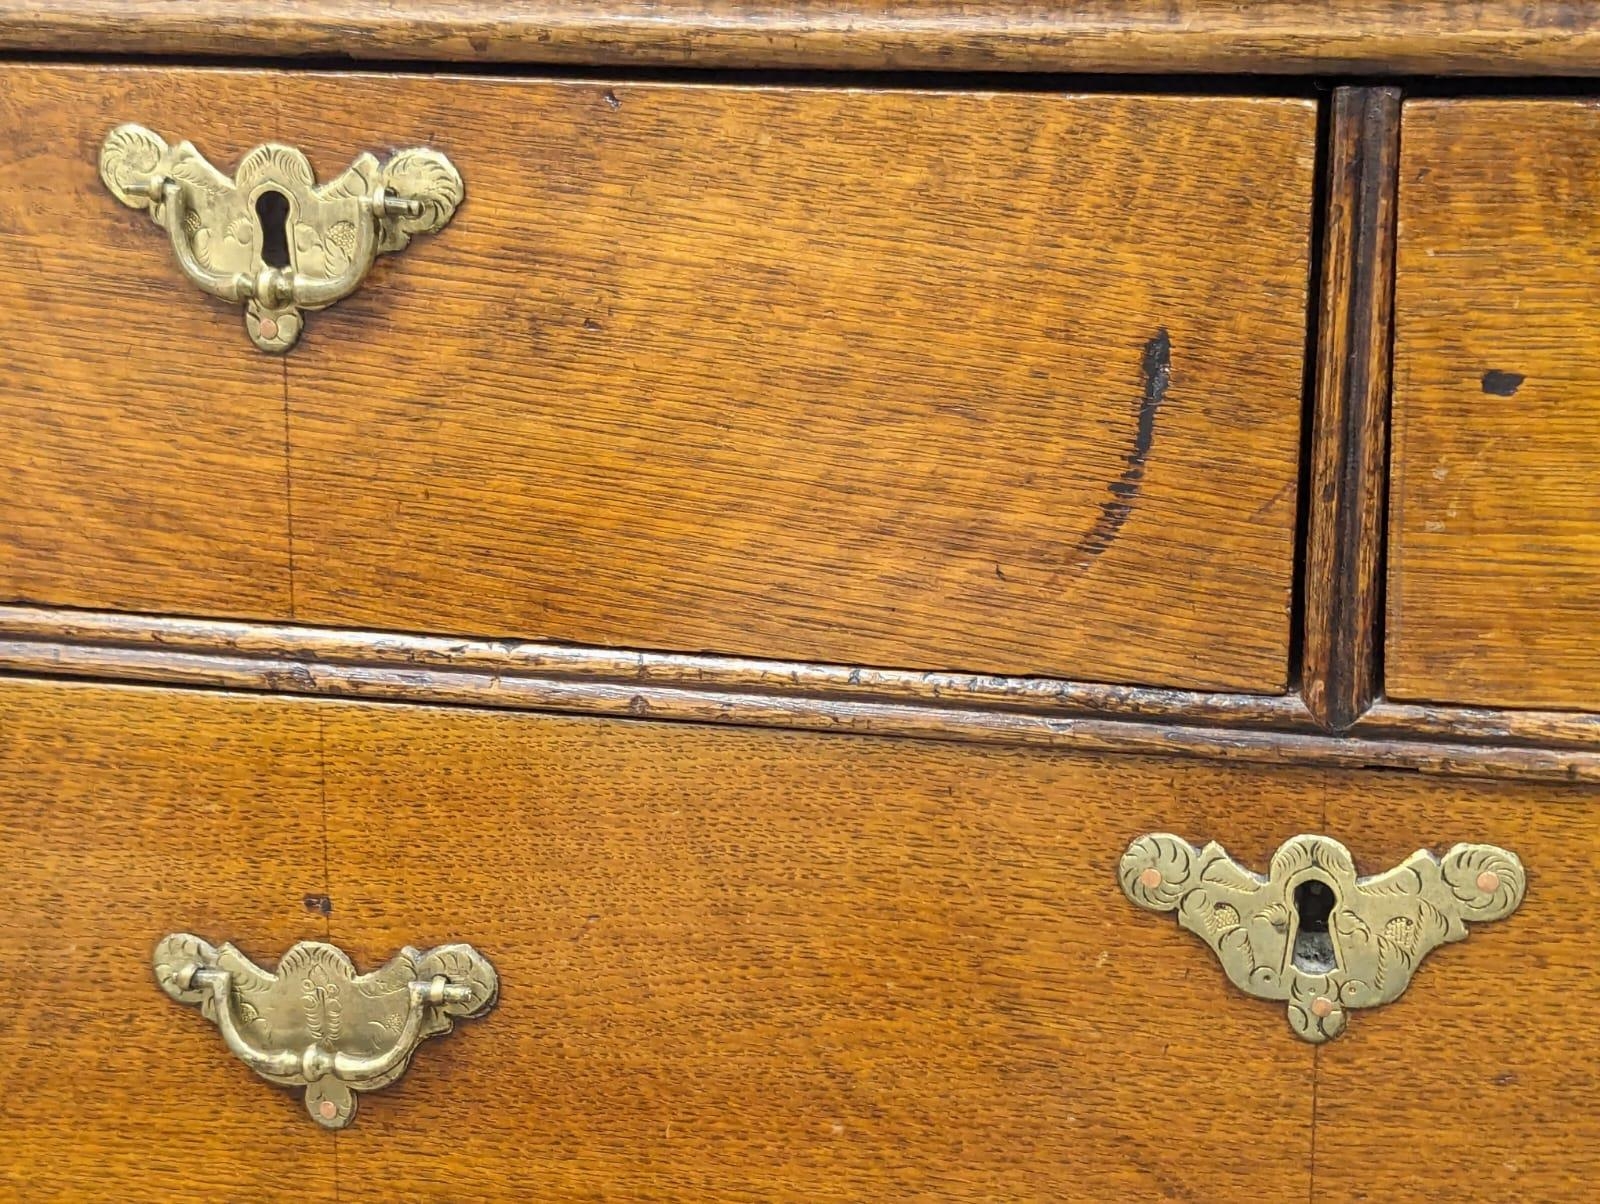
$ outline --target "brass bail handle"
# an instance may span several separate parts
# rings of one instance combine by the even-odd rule
[[[147,211],[155,224],[166,232],[180,269],[202,292],[245,307],[246,332],[261,350],[283,353],[295,344],[303,328],[305,311],[327,308],[356,290],[379,254],[403,250],[414,233],[434,233],[450,221],[464,196],[462,178],[445,155],[425,147],[399,151],[384,163],[364,152],[337,178],[318,187],[308,158],[294,147],[268,142],[247,153],[232,178],[212,166],[188,141],[172,146],[146,127],[126,123],[107,134],[99,156],[100,177],[124,205]]]
[[[1390,1003],[1404,993],[1421,961],[1438,946],[1467,938],[1467,924],[1500,920],[1514,912],[1524,899],[1527,877],[1516,854],[1487,844],[1456,844],[1442,858],[1420,849],[1394,869],[1358,879],[1350,852],[1335,839],[1313,833],[1294,836],[1277,850],[1265,877],[1240,866],[1215,841],[1199,849],[1169,833],[1151,833],[1133,840],[1120,861],[1119,880],[1126,897],[1148,911],[1177,913],[1178,924],[1209,945],[1232,984],[1254,998],[1285,1002],[1290,1026],[1299,1037],[1318,1044],[1344,1032],[1349,1011]]]
[[[194,935],[175,932],[158,943],[152,960],[157,981],[170,998],[198,1008],[218,1029],[227,1048],[257,1075],[279,1085],[305,1088],[304,1104],[312,1119],[327,1129],[344,1128],[356,1114],[356,1092],[377,1090],[400,1078],[423,1039],[451,1031],[455,1020],[480,1016],[494,1006],[499,982],[491,964],[468,944],[445,945],[423,952],[407,947],[378,971],[359,975],[347,955],[331,944],[304,941],[289,949],[272,972],[261,969],[229,943],[216,948]]]

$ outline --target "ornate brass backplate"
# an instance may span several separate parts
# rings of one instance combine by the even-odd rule
[[[305,1106],[316,1123],[334,1130],[348,1125],[356,1112],[356,1092],[382,1088],[402,1076],[417,1045],[427,1037],[449,1032],[455,1019],[481,1016],[496,1002],[497,975],[487,960],[465,943],[441,946],[422,952],[407,947],[378,971],[359,975],[346,955],[333,945],[317,942],[296,943],[270,972],[261,969],[229,943],[217,948],[191,934],[169,934],[156,947],[153,960],[157,981],[171,998],[196,1007],[217,1026],[228,1048],[257,1074],[279,1085],[305,1087]]]
[[[1350,1010],[1392,1002],[1405,990],[1422,958],[1441,944],[1466,939],[1466,923],[1498,920],[1511,914],[1524,898],[1525,874],[1519,859],[1509,851],[1490,845],[1457,844],[1440,859],[1421,849],[1386,873],[1358,879],[1347,848],[1322,835],[1296,835],[1277,849],[1266,878],[1244,869],[1214,842],[1199,850],[1177,836],[1156,832],[1134,839],[1121,860],[1118,876],[1127,898],[1147,910],[1177,913],[1179,924],[1209,944],[1232,983],[1253,997],[1286,1002],[1290,1026],[1303,1039],[1321,1043],[1342,1033]]]
[[[446,156],[430,149],[404,149],[382,164],[370,153],[361,153],[341,175],[319,188],[307,157],[294,147],[268,143],[249,151],[232,179],[211,165],[188,141],[173,146],[145,127],[128,123],[109,132],[99,157],[100,177],[123,204],[146,211],[167,234],[182,271],[201,290],[231,303],[244,303],[248,336],[263,350],[283,353],[298,340],[305,311],[326,308],[356,290],[378,254],[404,249],[413,234],[436,232],[450,220],[463,198],[462,179]]]

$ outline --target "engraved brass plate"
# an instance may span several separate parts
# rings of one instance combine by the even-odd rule
[[[495,1004],[498,980],[489,962],[467,944],[445,945],[421,952],[408,947],[378,971],[359,975],[346,955],[330,943],[302,942],[289,949],[272,973],[261,969],[230,944],[216,948],[196,936],[178,932],[158,943],[152,963],[161,988],[176,1001],[195,1006],[216,1025],[229,1049],[257,1074],[276,1084],[305,1088],[304,1104],[313,1119],[329,1130],[348,1125],[356,1112],[356,1092],[382,1088],[402,1076],[415,1049],[427,1037],[450,1032],[455,1019],[480,1016]]]
[[[245,307],[246,332],[262,351],[284,352],[294,345],[303,327],[303,311],[326,308],[356,290],[378,254],[404,249],[413,234],[436,232],[450,220],[463,198],[462,179],[446,156],[430,149],[402,149],[385,163],[364,152],[338,178],[318,187],[308,158],[294,147],[268,143],[247,153],[232,179],[214,167],[187,141],[173,146],[143,126],[128,124],[113,129],[103,142],[98,165],[103,182],[123,204],[146,211],[167,234],[181,270],[203,292]]]
[[[1512,852],[1489,845],[1457,844],[1440,859],[1421,849],[1387,872],[1358,880],[1349,850],[1326,835],[1297,835],[1278,848],[1266,877],[1245,870],[1214,842],[1199,850],[1173,834],[1155,833],[1134,839],[1121,860],[1118,876],[1127,898],[1150,911],[1177,913],[1179,925],[1206,941],[1234,985],[1256,998],[1286,1002],[1291,1029],[1306,1041],[1323,1042],[1343,1032],[1349,1011],[1392,1002],[1405,990],[1421,960],[1439,945],[1467,938],[1467,923],[1498,920],[1511,914],[1523,900],[1526,874]]]

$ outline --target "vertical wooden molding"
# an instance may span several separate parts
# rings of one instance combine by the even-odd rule
[[[1371,705],[1378,688],[1381,545],[1385,485],[1396,202],[1400,129],[1400,91],[1392,87],[1341,87],[1334,91],[1332,104],[1311,465],[1311,484],[1305,583],[1303,691],[1307,706],[1319,723],[1335,731],[1347,729]]]

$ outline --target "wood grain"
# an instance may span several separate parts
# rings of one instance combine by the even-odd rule
[[[1400,93],[1398,88],[1336,88],[1331,102],[1326,223],[1323,239],[1321,308],[1317,340],[1316,410],[1312,437],[1305,585],[1305,617],[1302,690],[1311,713],[1331,729],[1344,731],[1370,706],[1378,690],[1378,632],[1382,578],[1380,565],[1387,442],[1395,212],[1400,132]]]
[[[1314,123],[1312,106],[1294,100],[951,93],[300,76],[282,91],[279,132],[321,164],[340,162],[352,148],[428,140],[452,156],[467,180],[468,201],[447,232],[382,265],[359,294],[322,315],[289,360],[297,612],[306,622],[939,670],[968,670],[1264,693],[1285,689]]]
[[[177,353],[261,380],[259,388],[201,377],[208,417],[183,410],[186,382],[133,385],[161,404],[158,432],[106,396],[176,367],[167,342],[125,345],[63,447],[55,432],[81,403],[56,399],[44,378],[25,399],[13,457],[26,473],[5,597],[76,605],[214,614],[938,670],[972,670],[1264,693],[1285,689],[1314,112],[1293,100],[983,94],[600,84],[13,66],[3,78],[45,127],[74,94],[76,137],[37,161],[38,189],[74,180],[74,256],[112,234],[168,280],[160,322],[188,332]],[[468,202],[451,227],[378,266],[358,294],[318,317],[290,357],[269,361],[239,336],[236,317],[183,284],[159,234],[92,184],[93,134],[134,116],[185,136],[224,165],[266,135],[300,145],[327,175],[359,149],[429,142],[450,153],[467,178]],[[100,323],[20,295],[14,358],[30,356],[38,323],[67,359],[100,337]],[[226,134],[186,119],[194,111],[231,117]],[[104,292],[108,281],[76,261],[80,287]]]
[[[202,1165],[213,1190],[256,1199],[276,1192],[288,1171],[309,1198],[749,1200],[1427,1197],[1442,1180],[1463,1200],[1586,1200],[1600,1144],[1575,1067],[1594,1061],[1596,1038],[1582,1015],[1590,969],[1585,894],[1596,858],[1591,789],[1452,783],[1375,773],[1242,768],[933,743],[9,680],[0,687],[0,967],[16,996],[0,1018],[0,1060],[10,1067],[0,1185],[28,1198],[166,1199]],[[1364,871],[1464,839],[1505,844],[1529,866],[1529,899],[1515,916],[1432,955],[1405,996],[1315,1055],[1292,1037],[1275,1007],[1233,993],[1197,941],[1123,901],[1110,868],[1127,839],[1151,828],[1222,841],[1241,862],[1260,867],[1287,834],[1323,830],[1348,843]],[[366,966],[404,944],[469,939],[495,960],[504,986],[496,1012],[429,1048],[335,1143],[307,1123],[293,1097],[252,1079],[205,1024],[159,995],[146,964],[154,937],[178,927],[231,938],[264,957],[324,931]],[[74,1142],[60,1142],[60,1116],[73,1116]]]
[[[203,297],[177,273],[164,237],[145,216],[118,205],[97,177],[100,142],[114,125],[132,118],[194,138],[220,155],[249,148],[237,139],[271,135],[261,113],[267,77],[253,73],[230,76],[231,88],[204,88],[201,76],[150,72],[4,69],[0,73],[0,144],[5,146],[7,186],[0,193],[0,378],[0,599],[267,618],[291,613],[283,367],[265,356],[240,353],[244,338],[239,315]]]
[[[1600,1167],[1600,1129],[1587,1076],[1574,1071],[1600,1060],[1600,1034],[1587,1015],[1594,978],[1593,888],[1600,851],[1594,792],[1460,783],[1442,793],[1412,779],[1366,774],[1354,790],[1329,795],[1328,829],[1357,852],[1358,864],[1392,865],[1416,847],[1446,848],[1458,841],[1486,841],[1516,850],[1528,869],[1528,897],[1512,918],[1474,930],[1466,941],[1431,954],[1397,1005],[1355,1017],[1349,1036],[1322,1049],[1318,1059],[1314,1200],[1330,1202],[1449,1198],[1471,1204],[1516,1200],[1577,1204],[1592,1200]]]
[[[1238,999],[1171,919],[1138,913],[1121,897],[1112,868],[1129,838],[1151,827],[1215,834],[1259,862],[1283,834],[1320,821],[1320,774],[1257,773],[1135,759],[1092,760],[922,743],[340,704],[325,713],[332,934],[362,959],[400,943],[468,938],[495,962],[504,985],[496,1013],[419,1057],[404,1081],[339,1138],[340,1180],[395,1199],[912,1200],[1302,1199],[1308,1188],[1311,1051],[1294,1040],[1274,1008]]]
[[[304,896],[324,890],[317,717],[312,709],[259,698],[9,681],[0,684],[0,975],[8,997],[0,1013],[0,1134],[0,1196],[9,1199],[166,1201],[200,1188],[213,1198],[276,1199],[291,1184],[296,1199],[334,1200],[333,1145],[306,1118],[298,1100],[258,1080],[226,1051],[214,1027],[168,999],[156,984],[149,960],[156,941],[173,930],[247,939],[253,951],[273,958],[298,939],[322,936],[324,918],[305,909]]]
[[[42,669],[53,661],[55,645],[80,645],[75,663],[87,667],[103,656],[104,672],[116,672],[106,650],[195,656],[256,667],[257,678],[297,678],[310,686],[331,666],[414,672],[419,688],[436,672],[464,671],[502,681],[523,677],[563,682],[666,687],[714,692],[920,703],[943,706],[1305,730],[1314,728],[1311,718],[1298,696],[1195,692],[1050,679],[930,672],[694,654],[645,652],[505,640],[490,640],[105,612],[0,606],[0,634],[15,660],[4,662],[14,669]],[[124,669],[148,662],[130,659]]]
[[[378,5],[356,0],[78,0],[0,0],[0,48],[93,54],[230,55],[455,61],[727,67],[1116,72],[1385,73],[1512,75],[1588,75],[1600,68],[1600,9],[1590,0],[1290,0],[1076,0],[1071,4],[1008,0],[796,0],[780,5],[734,0],[394,0]]]
[[[1411,738],[1438,738],[1557,747],[1600,748],[1600,715],[1590,712],[1537,711],[1520,709],[1496,709],[1396,702],[1385,700],[1375,704],[1351,730],[1372,737],[1395,735]]]
[[[1405,768],[1429,773],[1585,782],[1600,781],[1600,733],[1593,716],[1531,712],[1521,714],[1458,708],[1377,708],[1350,738],[1319,734],[1298,698],[1092,689],[1075,683],[1052,705],[1044,682],[918,676],[830,666],[794,666],[792,676],[773,663],[447,640],[424,637],[6,608],[1,616],[0,671],[294,694],[785,728],[1088,751],[1192,756],[1249,763]]]
[[[1600,457],[1600,361],[1592,353],[1600,310],[1588,265],[1600,248],[1593,212],[1600,203],[1600,110],[1590,101],[1415,101],[1406,104],[1397,273],[1393,475],[1390,526],[1387,691],[1395,698],[1518,707],[1600,710],[1600,495],[1593,468]]]
[[[735,697],[759,705],[770,696],[920,704],[942,708],[1087,716],[1254,730],[1311,731],[1315,722],[1298,695],[1206,694],[1044,679],[908,672],[864,667],[626,651],[144,615],[0,606],[0,667],[16,672],[59,672],[214,686],[323,694],[357,693],[383,682],[399,699],[473,702],[477,705],[531,707],[533,698],[505,684],[533,678],[549,682],[668,687],[678,699],[692,692],[718,696],[726,719],[741,721],[752,714]],[[1493,709],[1378,700],[1350,730],[1374,745],[1388,739],[1419,745],[1440,742],[1600,751],[1600,714]],[[343,668],[378,671],[370,676],[340,677]],[[575,708],[584,696],[568,694],[560,701]],[[447,684],[454,673],[467,674],[453,687]]]

